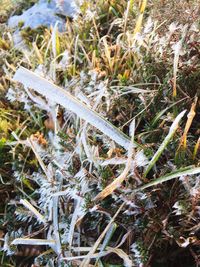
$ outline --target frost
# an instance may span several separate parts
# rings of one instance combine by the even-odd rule
[[[4,244],[2,248],[0,248],[0,251],[4,251],[9,256],[13,255],[15,252],[13,248],[11,248],[12,241],[16,238],[18,238],[22,236],[22,230],[20,227],[17,231],[13,231],[10,233],[6,233],[4,237]]]
[[[135,155],[135,157],[131,164],[132,166],[132,168],[146,166],[148,164],[148,160],[144,154],[144,153],[142,150],[138,152]],[[102,162],[101,165],[101,166],[114,165],[126,164],[127,160],[126,158],[116,157],[114,158],[108,159]]]
[[[6,97],[9,101],[13,102],[17,100],[17,101],[25,103],[24,104],[24,109],[28,111],[30,111],[31,107],[31,103],[26,94],[26,93],[20,90],[15,90],[11,88],[9,88],[8,93],[7,91]]]
[[[57,15],[57,14],[61,14],[65,16],[74,16],[78,12],[78,8],[74,1],[68,0],[63,1],[59,0],[53,0],[49,2],[45,0],[40,0],[40,1],[30,8],[28,10],[24,11],[22,15],[18,16],[13,16],[9,19],[8,23],[9,27],[14,28],[18,26],[19,22],[23,21],[24,23],[23,28],[29,27],[32,28],[36,28],[42,25],[43,26],[49,27],[52,25],[54,26],[59,20],[60,24],[59,29],[64,31],[65,25],[65,21],[58,16]]]
[[[151,17],[149,17],[145,26],[144,30],[144,34],[152,33],[151,32],[154,25],[154,22],[153,22]]]
[[[198,197],[200,194],[200,177],[199,175],[194,179],[193,180],[193,176],[189,178],[186,176],[182,176],[178,179],[183,183],[183,187],[184,186],[186,191],[190,194],[190,196],[194,198],[198,198]]]
[[[68,50],[65,50],[62,54],[62,58],[58,64],[57,65],[58,68],[64,69],[68,67],[70,63],[71,58],[70,53]]]
[[[87,21],[92,21],[97,15],[97,13],[96,12],[91,10],[89,8],[86,10],[85,19]]]
[[[23,83],[25,87],[29,87],[32,88],[41,94],[49,99],[53,99],[56,103],[66,107],[77,114],[77,115],[85,120],[90,123],[97,128],[102,131],[112,139],[118,143],[126,149],[128,149],[130,142],[128,137],[107,121],[101,116],[80,102],[74,97],[70,94],[61,88],[51,83],[39,76],[28,70],[24,68],[20,67],[15,74],[13,79]]]
[[[135,132],[135,120],[132,120],[132,121],[129,127],[129,135],[130,137],[134,136]]]
[[[181,202],[179,201],[177,201],[173,206],[174,209],[176,209],[172,212],[175,213],[177,215],[181,215],[185,213],[185,208]]]
[[[134,260],[136,264],[137,267],[143,267],[142,257],[140,249],[137,243],[133,243],[131,246],[131,251],[133,252],[134,256]]]
[[[179,28],[178,24],[174,22],[169,25],[169,30],[170,34],[173,34],[175,30]]]
[[[6,97],[10,102],[14,102],[16,99],[16,92],[11,88],[9,88],[8,93],[7,91]]]

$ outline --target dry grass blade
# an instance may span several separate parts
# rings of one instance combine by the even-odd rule
[[[43,58],[41,54],[39,49],[38,48],[36,43],[34,41],[32,45],[36,55],[40,64],[43,64]]]
[[[108,247],[109,242],[111,239],[116,230],[117,226],[116,222],[115,224],[114,222],[109,229],[106,234],[103,242],[100,248],[100,255],[97,259],[96,257],[96,261],[95,266],[98,266],[99,260],[101,256],[102,258],[101,253],[103,253],[105,249],[106,251],[107,245]]]
[[[129,257],[122,249],[118,248],[109,248],[108,252],[110,253],[114,253],[118,255],[122,260],[123,258],[124,266],[127,267],[131,267],[133,266],[133,262],[132,261]]]
[[[76,67],[77,57],[77,53],[78,45],[79,35],[77,35],[75,41],[75,46],[74,51],[75,49],[74,58],[73,71],[73,75],[77,74],[76,73]]]
[[[52,37],[51,35],[52,45],[52,50],[54,58],[56,58],[60,53],[60,45],[58,33],[58,26],[57,28],[58,23],[56,23],[52,31]]]
[[[43,78],[33,72],[26,69],[22,67],[20,67],[15,74],[13,80],[20,82],[26,87],[33,89],[44,96],[55,101],[57,103],[77,114],[81,118],[85,120],[95,127],[101,131],[117,143],[126,149],[128,149],[130,142],[130,138],[120,131],[113,125],[106,120],[97,113],[89,108],[84,104],[77,100],[76,98],[66,91]],[[137,146],[135,142],[134,141],[134,146]]]
[[[81,263],[80,267],[87,267],[89,264],[90,260],[93,256],[98,247],[106,234],[109,229],[118,215],[124,206],[125,204],[124,202],[119,208],[113,217],[110,221],[109,223],[99,237],[90,251],[87,256],[85,260]]]
[[[116,247],[115,248],[107,247],[106,251],[98,252],[99,253],[94,253],[91,258],[96,259],[100,258],[112,253],[116,254],[121,258],[122,258],[124,262],[124,266],[128,267],[132,267],[133,266],[133,262],[131,261],[129,257],[123,250]],[[66,257],[63,258],[61,259],[66,260],[71,261],[79,259],[84,259],[88,256],[86,255],[80,255],[82,256]],[[100,266],[98,265],[91,265],[94,266]]]
[[[30,146],[36,157],[40,165],[40,166],[44,172],[46,176],[49,181],[51,180],[51,177],[49,177],[49,174],[47,169],[40,156],[37,151],[33,142],[29,137],[27,140],[30,145]]]
[[[140,13],[136,22],[136,25],[134,31],[134,35],[138,33],[138,31],[139,33],[141,28],[144,12],[147,4],[147,0],[143,0],[141,3],[140,9]]]
[[[79,259],[86,259],[87,257],[87,255],[81,255],[79,256],[65,257],[61,258],[64,260],[71,261]],[[91,258],[94,259],[101,257],[103,257],[111,253],[112,252],[107,251],[103,251],[103,252],[94,253]],[[93,265],[92,265],[93,267],[95,266]]]
[[[130,169],[132,162],[132,153],[131,156],[128,158],[126,166],[123,172],[110,184],[101,192],[94,198],[94,201],[98,201],[102,200],[108,196],[109,195],[113,193],[113,191],[117,189],[122,183],[126,178]]]
[[[109,195],[117,188],[118,188],[125,179],[126,178],[131,167],[133,154],[134,154],[134,149],[132,145],[134,138],[135,125],[135,121],[133,121],[131,126],[133,126],[134,127],[130,127],[130,132],[132,135],[132,139],[129,146],[128,154],[128,158],[126,164],[126,166],[122,173],[110,184],[101,192],[94,198],[94,201],[98,201],[103,199]]]
[[[194,118],[196,114],[195,110],[198,98],[196,97],[194,102],[192,104],[189,114],[187,116],[188,119],[187,120],[183,135],[181,139],[180,144],[178,150],[183,146],[184,149],[186,149],[187,143],[187,138],[188,132],[190,128]]]
[[[124,27],[124,33],[126,30],[127,26],[128,16],[130,12],[130,9],[131,11],[134,3],[134,0],[129,0],[127,4],[127,8],[125,12]]]
[[[105,35],[102,39],[104,47],[105,59],[108,63],[110,70],[113,71],[113,63],[114,63],[111,57],[111,50],[107,42],[106,36]]]

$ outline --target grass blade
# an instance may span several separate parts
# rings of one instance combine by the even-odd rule
[[[194,118],[196,114],[196,111],[195,111],[197,103],[198,98],[196,97],[193,103],[192,104],[189,114],[187,116],[188,119],[187,120],[184,131],[183,135],[180,141],[180,144],[178,150],[183,146],[184,150],[186,149],[187,145],[187,136],[190,128],[192,124]]]
[[[134,119],[130,126],[130,134],[132,135],[131,140],[128,151],[128,156],[127,160],[126,165],[122,173],[111,183],[102,190],[94,199],[94,201],[99,201],[103,199],[109,195],[113,193],[113,191],[119,187],[126,178],[131,168],[132,160],[132,158],[134,154],[134,149],[132,145],[134,138],[135,125],[135,121]]]
[[[152,122],[152,127],[155,127],[160,118],[167,112],[165,111],[167,111],[179,103],[185,100],[186,100],[186,96],[185,98],[178,100],[180,101],[175,102],[169,106],[159,112],[155,117]]]
[[[107,233],[106,234],[106,235],[100,249],[100,255],[101,255],[108,245],[112,237],[116,230],[117,226],[116,222],[115,224],[114,222],[110,227]],[[100,257],[96,259],[96,265],[95,263],[96,267],[100,259]]]
[[[140,31],[142,24],[144,14],[145,8],[146,10],[147,0],[143,0],[141,3],[140,8],[140,13],[137,19],[136,24],[134,31],[134,35],[136,35],[139,31],[140,33]]]
[[[99,246],[102,240],[105,236],[108,231],[116,218],[122,209],[124,207],[125,203],[122,203],[122,204],[117,211],[113,217],[105,228],[104,230],[99,237],[91,249],[84,261],[82,262],[80,267],[87,267],[89,264],[90,260]]]
[[[134,1],[135,0],[129,0],[127,4],[127,8],[124,15],[125,19],[124,20],[124,33],[126,31],[128,18],[129,14],[133,7]]]
[[[135,189],[135,192],[140,191],[153,186],[179,177],[188,175],[192,175],[200,173],[200,167],[188,166],[190,167],[183,168],[178,170],[174,172],[172,172],[166,175],[152,181],[140,187]]]
[[[39,246],[44,245],[55,246],[55,240],[38,239],[23,238],[18,238],[14,240],[13,239],[12,245],[41,245]]]
[[[200,137],[199,137],[195,145],[192,158],[194,161],[196,157],[200,146]]]
[[[31,203],[30,203],[25,199],[21,199],[20,202],[22,204],[34,214],[40,223],[41,222],[46,223],[46,221],[43,215],[42,215],[33,207]]]
[[[177,95],[177,77],[178,67],[179,59],[181,51],[182,46],[185,38],[188,26],[187,24],[186,24],[183,29],[182,37],[181,40],[177,42],[174,46],[174,55],[173,72],[173,97],[175,98]]]
[[[164,150],[175,133],[178,127],[180,121],[184,115],[186,111],[187,110],[184,110],[176,117],[173,123],[170,128],[168,135],[167,135],[162,143],[153,157],[149,163],[149,164],[144,174],[144,177],[146,177],[149,172],[155,164]]]
[[[57,86],[43,78],[31,71],[25,68],[20,67],[15,74],[13,78],[14,80],[22,83],[26,87],[33,89],[40,94],[41,94],[49,99],[53,99],[56,103],[70,110],[76,114],[76,115],[85,120],[92,125],[101,131],[117,143],[126,149],[128,149],[130,142],[129,136],[127,136],[106,120],[97,113],[78,100],[73,96],[65,90]],[[136,142],[134,142],[134,146],[137,146]]]

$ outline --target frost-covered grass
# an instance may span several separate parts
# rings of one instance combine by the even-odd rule
[[[56,27],[36,32],[26,43],[27,48],[19,52],[14,48],[9,30],[5,28],[0,40],[0,49],[2,65],[0,116],[0,164],[1,216],[0,220],[1,266],[30,266],[34,261],[34,266],[121,266],[197,266],[199,251],[199,196],[200,190],[199,139],[199,43],[200,31],[198,22],[188,21],[188,25],[181,25],[178,20],[172,23],[162,20],[157,21],[149,16],[157,5],[155,1],[127,1],[98,1],[98,5],[90,1],[80,1],[80,15],[66,22],[66,32],[59,33]],[[28,28],[24,33],[25,38],[30,32]]]

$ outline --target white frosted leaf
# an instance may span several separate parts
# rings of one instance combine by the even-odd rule
[[[133,137],[135,132],[135,119],[133,119],[129,127],[129,133],[130,137]]]
[[[16,238],[18,239],[13,240],[12,245],[20,245],[18,244],[25,245],[44,245],[55,246],[55,240],[39,239],[22,238]]]
[[[117,143],[122,146],[127,150],[130,144],[130,140],[129,137],[119,130],[105,119],[97,113],[82,103],[69,93],[60,87],[57,86],[29,70],[22,67],[20,67],[16,72],[13,78],[14,80],[22,83],[26,87],[33,89],[49,99],[53,99],[57,104],[59,104],[77,114],[76,115],[85,120],[105,134]],[[133,146],[137,146],[135,142]]]

